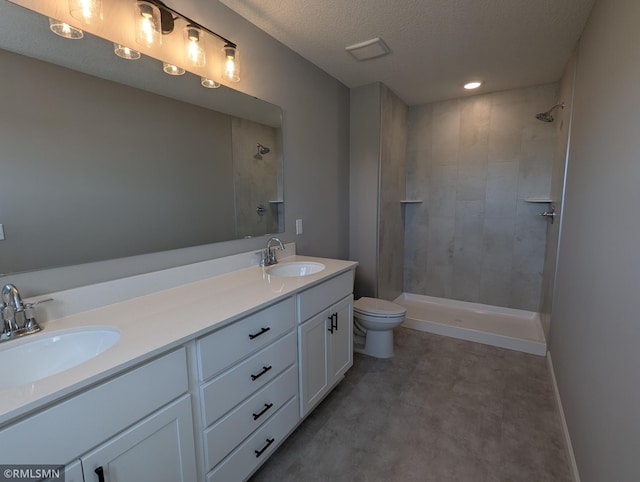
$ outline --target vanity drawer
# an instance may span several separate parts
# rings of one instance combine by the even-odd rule
[[[245,356],[260,349],[290,330],[295,326],[295,316],[294,299],[291,297],[234,323],[199,340],[198,341],[198,374],[201,382],[220,372]]]
[[[268,458],[298,422],[297,397],[289,401],[285,406],[260,428],[243,444],[239,447],[222,463],[206,476],[207,482],[217,481],[222,482],[245,480],[262,462]]]
[[[301,323],[353,292],[354,275],[353,269],[346,272],[318,285],[311,288],[297,295],[298,311],[298,321]]]
[[[297,359],[297,342],[296,333],[293,332],[234,367],[215,379],[201,386],[201,395],[204,426],[208,426],[242,401],[274,379],[284,370],[295,363]]]
[[[2,450],[2,463],[23,464],[58,464],[65,463],[99,444],[188,391],[187,361],[184,347],[147,363],[18,422],[0,431],[0,446]],[[63,437],[65,443],[51,443]]]
[[[204,437],[206,464],[206,471],[216,465],[248,436],[265,422],[292,398],[298,393],[298,381],[296,365],[293,365],[271,383],[265,387],[204,432]]]

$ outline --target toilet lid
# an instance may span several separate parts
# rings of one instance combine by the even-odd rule
[[[406,314],[406,308],[402,306],[392,302],[375,298],[364,297],[354,301],[354,311],[386,317],[398,316]]]

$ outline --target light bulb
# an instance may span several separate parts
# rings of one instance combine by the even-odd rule
[[[215,89],[220,88],[221,84],[211,79],[209,79],[205,77],[201,77],[201,85],[206,88]]]
[[[157,47],[162,45],[161,22],[160,10],[157,6],[149,2],[143,1],[135,1],[134,13],[136,42],[149,48]]]
[[[185,44],[186,44],[185,59],[186,63],[195,67],[203,67],[206,63],[206,56],[202,41],[202,32],[197,28],[189,24],[184,30]]]
[[[118,56],[124,59],[129,60],[138,60],[141,56],[140,52],[137,51],[123,45],[114,42],[114,53]]]
[[[176,76],[185,74],[185,69],[182,68],[172,64],[165,62],[163,62],[163,71],[168,74]]]
[[[69,11],[72,16],[86,24],[90,24],[99,22],[103,20],[102,5],[102,0],[69,0]]]
[[[83,31],[72,26],[64,22],[51,18],[49,20],[50,30],[54,33],[62,37],[69,39],[79,39],[83,38]]]
[[[240,80],[240,76],[239,53],[236,47],[230,44],[228,44],[223,47],[224,63],[224,69],[222,74],[224,78],[231,82],[237,82]]]

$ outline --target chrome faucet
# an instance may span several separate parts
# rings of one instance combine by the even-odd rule
[[[0,313],[0,317],[2,321],[2,330],[0,333],[0,342],[9,339],[38,332],[42,329],[35,319],[35,306],[40,303],[51,300],[51,298],[40,300],[34,303],[23,303],[18,289],[12,284],[6,284],[1,291],[2,305]]]
[[[280,250],[284,250],[285,248],[281,240],[277,237],[272,237],[268,240],[266,249],[263,252],[261,261],[260,266],[270,266],[278,263],[275,253],[272,248],[271,244],[273,242],[277,243]]]

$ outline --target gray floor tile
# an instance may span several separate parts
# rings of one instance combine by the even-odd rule
[[[395,357],[387,361],[356,354],[353,367],[339,385],[312,413],[254,476],[252,482],[288,481],[305,482],[413,482],[571,482],[550,375],[545,358],[401,328],[395,331]]]

